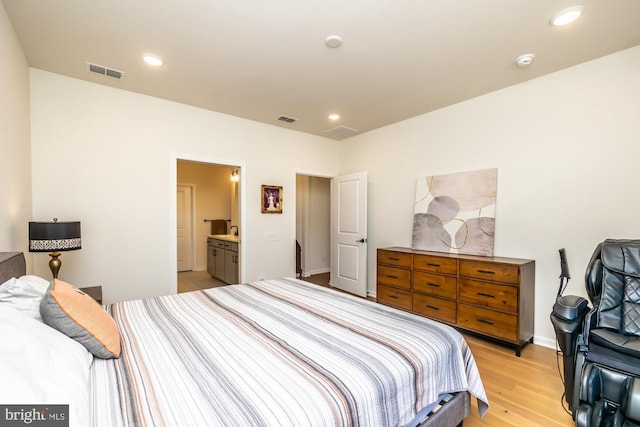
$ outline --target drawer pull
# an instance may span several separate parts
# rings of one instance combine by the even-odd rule
[[[439,311],[440,309],[439,307],[431,305],[426,305],[426,307],[431,309],[434,310]]]
[[[495,271],[480,269],[476,270],[480,273],[489,274],[495,274]]]
[[[436,267],[440,267],[440,264],[432,263],[427,263],[428,266]]]
[[[495,295],[479,292],[477,292],[477,295],[480,296],[491,298],[495,298]]]
[[[440,284],[428,282],[426,283],[428,286],[435,287],[440,287]]]
[[[397,299],[399,298],[398,296],[389,294],[388,297],[393,299]]]
[[[387,259],[394,261],[398,261],[401,259],[394,257],[390,257]]]
[[[494,322],[489,320],[484,319],[480,319],[478,318],[477,320],[478,322],[490,325],[494,325]]]
[[[387,275],[388,278],[397,279],[400,277],[393,275]]]

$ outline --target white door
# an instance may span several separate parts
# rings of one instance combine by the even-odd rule
[[[331,282],[332,286],[363,297],[367,297],[367,172],[359,172],[334,178],[332,184],[332,249]]]
[[[193,238],[193,209],[192,190],[191,186],[183,185],[177,185],[177,271],[190,271],[194,269]]]

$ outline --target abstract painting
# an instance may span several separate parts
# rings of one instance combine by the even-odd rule
[[[412,249],[472,255],[493,256],[497,183],[497,169],[482,170],[424,177],[417,179],[412,242]]]

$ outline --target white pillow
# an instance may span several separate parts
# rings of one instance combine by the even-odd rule
[[[79,343],[50,327],[27,316],[16,310],[0,304],[0,358],[0,377],[4,386],[0,387],[0,403],[7,404],[37,405],[46,404],[69,404],[69,425],[78,427],[87,425],[89,418],[90,367],[93,359],[92,355]]]
[[[0,286],[0,305],[10,306],[37,320],[42,321],[39,309],[40,303],[51,282],[37,276],[29,275],[25,275],[18,278],[11,278]]]

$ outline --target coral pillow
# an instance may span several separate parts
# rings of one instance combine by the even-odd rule
[[[84,345],[95,356],[106,359],[119,357],[121,352],[119,332],[113,318],[93,299],[77,288],[65,282],[55,279],[40,303],[40,312],[44,323],[54,328]]]

